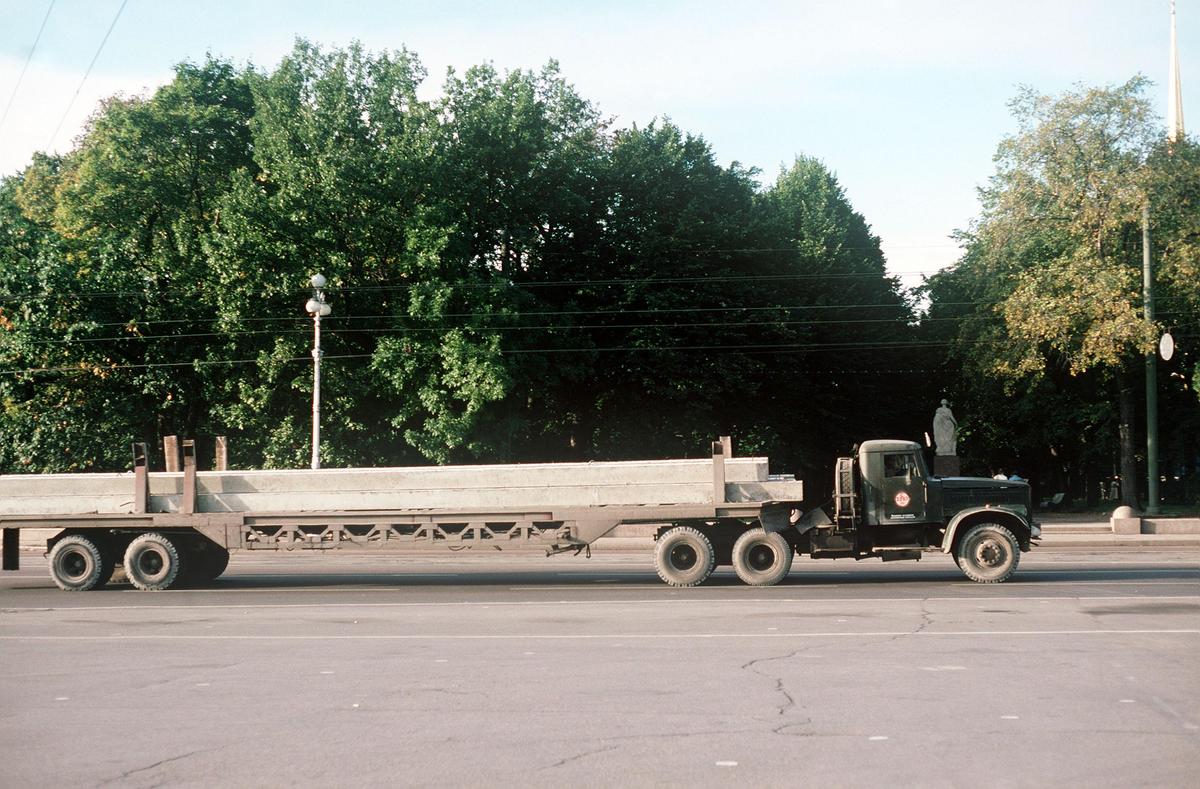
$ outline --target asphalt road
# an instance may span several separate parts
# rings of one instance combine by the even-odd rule
[[[47,579],[44,560],[25,556],[22,571],[0,576],[0,786],[576,786],[881,786],[1194,786],[1200,763],[1200,551],[1040,551],[1026,555],[1013,581],[996,587],[969,583],[946,557],[894,563],[798,560],[786,585],[765,589],[744,587],[725,570],[702,588],[678,590],[659,584],[645,555],[613,552],[591,558],[438,555],[408,559],[336,555],[239,556],[212,589],[141,593],[122,585],[83,594],[60,593]]]

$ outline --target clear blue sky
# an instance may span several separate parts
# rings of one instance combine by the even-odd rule
[[[123,0],[56,0],[20,88],[13,92],[51,0],[0,0],[0,108],[14,100],[0,133],[0,176],[21,170],[35,150],[65,150],[101,97],[117,92],[139,93],[169,80],[172,64],[213,54],[270,68],[302,36],[322,45],[343,45],[357,38],[372,51],[406,46],[417,53],[430,72],[425,95],[435,96],[445,70],[491,60],[500,68],[537,68],[553,57],[561,63],[563,75],[619,125],[642,124],[661,114],[710,141],[719,160],[760,167],[768,180],[797,154],[816,156],[837,173],[852,202],[882,238],[891,268],[910,284],[955,259],[957,251],[948,234],[968,223],[977,211],[975,189],[989,178],[996,143],[1014,127],[1005,105],[1022,82],[1044,92],[1058,92],[1076,83],[1095,85],[1122,82],[1140,71],[1157,83],[1152,95],[1165,117],[1169,0],[793,0],[789,2],[627,2],[504,2],[319,2],[312,0],[129,0],[74,104],[71,98]],[[1200,0],[1177,1],[1185,114],[1192,135],[1200,125]]]

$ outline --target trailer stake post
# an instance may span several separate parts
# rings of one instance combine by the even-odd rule
[[[729,449],[729,437],[723,437],[719,440],[712,443],[713,462],[713,504],[721,504],[726,502],[726,478],[725,459],[728,455]]]
[[[164,456],[164,470],[168,472],[177,472],[181,470],[179,451],[180,453],[178,436],[172,435],[162,437]]]
[[[134,514],[144,514],[148,511],[149,487],[147,461],[147,448],[145,443],[135,441],[133,445],[133,457],[135,488],[134,507]]]
[[[228,438],[225,436],[217,436],[215,440],[215,455],[214,470],[219,471],[228,471]]]
[[[196,510],[196,469],[195,440],[187,439],[182,442],[184,474],[182,500],[180,506],[180,511],[185,514],[193,514]]]

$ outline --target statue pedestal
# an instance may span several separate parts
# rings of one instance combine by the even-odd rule
[[[960,460],[957,456],[951,456],[935,455],[933,472],[936,477],[952,477],[961,475]]]

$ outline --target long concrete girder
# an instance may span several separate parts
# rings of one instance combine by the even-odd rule
[[[364,469],[274,470],[199,472],[196,481],[196,512],[239,512],[386,509],[457,509],[713,503],[713,463],[705,459],[585,463],[523,464]],[[134,509],[134,474],[0,475],[0,514],[56,514],[131,513]],[[799,500],[802,496],[801,482],[769,480],[767,458],[725,459],[725,501]],[[150,511],[180,512],[185,477],[181,472],[150,474]]]

